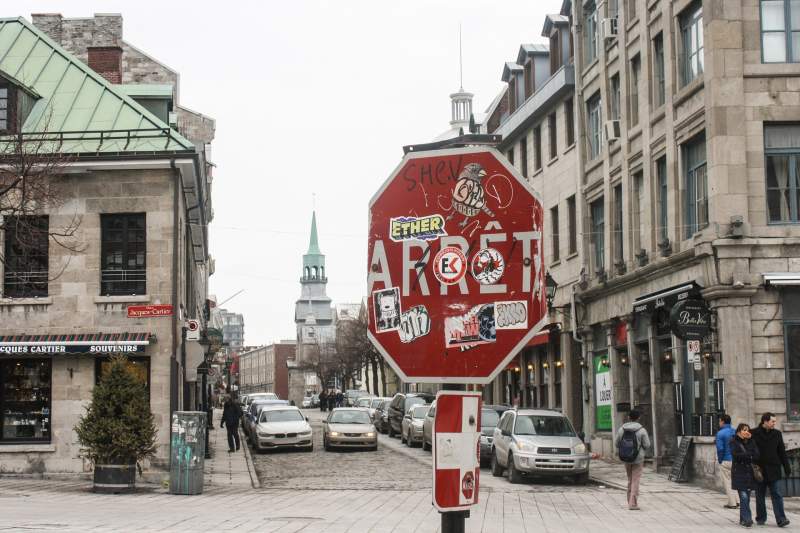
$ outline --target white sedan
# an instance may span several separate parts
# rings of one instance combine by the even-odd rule
[[[257,452],[273,449],[286,448],[299,448],[308,451],[313,451],[312,429],[307,420],[297,407],[282,405],[266,406],[261,411],[251,439]]]

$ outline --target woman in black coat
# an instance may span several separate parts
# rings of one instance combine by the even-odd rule
[[[747,528],[752,527],[753,523],[750,507],[750,491],[756,489],[758,484],[754,475],[754,464],[759,460],[759,450],[751,436],[749,424],[741,423],[737,428],[735,436],[731,441],[731,449],[733,458],[731,474],[732,488],[738,491],[740,502],[740,525]]]

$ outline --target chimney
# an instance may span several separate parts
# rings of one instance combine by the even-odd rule
[[[122,66],[122,48],[118,46],[102,46],[100,47],[88,47],[88,64],[93,70],[112,83],[116,84],[120,84],[122,80],[122,76],[121,72]]]
[[[57,43],[61,44],[62,40],[62,25],[63,15],[56,13],[35,13],[31,15],[33,24],[40,30],[46,34]]]

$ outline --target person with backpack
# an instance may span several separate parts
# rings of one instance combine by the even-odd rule
[[[732,457],[731,448],[731,441],[736,434],[731,425],[731,419],[730,415],[724,414],[719,417],[719,429],[716,436],[716,445],[718,462],[719,466],[718,470],[721,481],[727,497],[727,503],[724,507],[730,509],[734,509],[739,507],[739,503],[736,492],[733,490],[731,482]]]
[[[750,492],[759,487],[759,482],[756,476],[762,476],[761,472],[756,464],[759,459],[759,450],[754,440],[751,436],[749,424],[740,423],[737,427],[734,439],[730,442],[730,447],[732,456],[731,487],[738,492],[740,507],[740,525],[747,528],[752,527],[753,523],[750,507]]]
[[[616,444],[620,460],[624,462],[628,481],[627,488],[627,498],[629,510],[639,510],[638,499],[640,482],[644,467],[645,451],[650,448],[651,444],[647,431],[639,422],[640,414],[637,410],[631,410],[628,415],[629,421],[619,428],[616,438]]]

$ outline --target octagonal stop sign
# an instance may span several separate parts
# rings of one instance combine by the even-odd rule
[[[489,383],[545,324],[546,306],[543,260],[543,209],[538,197],[523,178],[497,151],[487,146],[409,153],[370,201],[368,264],[369,338],[405,382]]]

